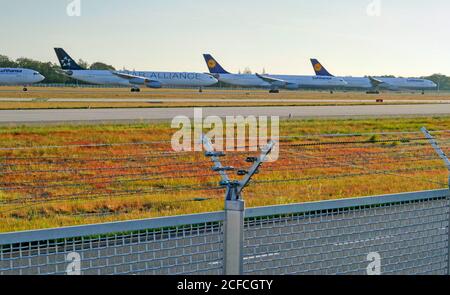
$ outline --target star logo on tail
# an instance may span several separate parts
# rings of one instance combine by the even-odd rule
[[[72,60],[70,58],[66,57],[64,57],[61,61],[62,65],[65,66],[71,66],[71,64]]]

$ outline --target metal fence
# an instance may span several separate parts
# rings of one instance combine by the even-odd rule
[[[257,208],[250,208],[244,211],[232,206],[226,206],[226,211],[212,213],[43,230],[0,234],[0,275],[25,274],[187,274],[191,275],[246,274],[269,275],[288,274],[367,274],[370,253],[377,253],[382,274],[449,274],[449,239],[450,193],[448,189],[411,193]],[[226,226],[238,226],[239,231],[232,230]]]

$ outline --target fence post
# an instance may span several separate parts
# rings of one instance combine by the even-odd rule
[[[259,157],[248,157],[246,161],[253,164],[249,171],[239,170],[238,175],[246,175],[242,181],[230,180],[227,173],[229,171],[235,171],[234,167],[223,167],[220,161],[220,157],[226,156],[223,152],[216,152],[210,140],[207,136],[203,135],[202,139],[203,145],[206,151],[205,156],[210,157],[214,164],[213,170],[219,173],[221,177],[220,185],[226,186],[225,210],[224,241],[224,275],[243,275],[244,250],[245,204],[242,198],[242,191],[249,183],[253,175],[257,173],[259,168],[275,146],[275,142],[271,141],[267,146],[263,148]]]
[[[435,139],[424,126],[423,128],[422,126],[421,130],[424,134],[426,138],[427,138],[434,149],[439,156],[445,163],[449,172],[448,181],[448,186],[450,190],[450,161],[447,156],[443,151]],[[449,204],[448,203],[449,208],[448,225],[448,257],[447,274],[450,275],[450,196],[448,193],[447,197]]]
[[[224,234],[225,232],[224,241],[224,275],[243,275],[243,262],[244,254],[243,256],[244,240],[244,220],[245,202],[242,200],[226,200],[225,205],[225,227]]]

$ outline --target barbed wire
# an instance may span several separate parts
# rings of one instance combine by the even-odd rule
[[[23,182],[9,182],[0,187],[0,191],[14,192],[21,191],[50,190],[58,188],[81,188],[106,185],[117,185],[135,182],[148,182],[165,181],[161,183],[142,184],[139,189],[115,188],[109,187],[103,192],[98,188],[90,188],[86,190],[56,194],[47,191],[42,194],[29,194],[17,197],[0,199],[0,204],[5,206],[24,205],[1,212],[1,214],[35,206],[75,200],[96,200],[104,198],[120,198],[170,193],[203,191],[208,192],[219,192],[225,189],[216,182],[205,182],[200,185],[189,184],[183,185],[168,185],[166,181],[185,179],[192,179],[217,176],[214,172],[204,173],[204,169],[210,167],[210,163],[207,159],[191,160],[201,153],[179,152],[154,149],[141,153],[116,156],[98,155],[93,157],[92,152],[88,153],[89,159],[71,156],[67,157],[56,155],[36,155],[22,156],[8,155],[0,156],[0,177],[24,174],[33,177],[40,173],[67,173],[74,174],[71,179],[39,179]],[[279,146],[286,149],[279,159],[290,160],[289,167],[277,166],[269,163],[261,176],[265,176],[265,173],[303,171],[309,169],[320,169],[350,167],[364,171],[356,173],[343,173],[279,179],[261,179],[251,181],[257,184],[273,184],[294,182],[315,181],[374,175],[386,175],[407,178],[440,185],[448,185],[442,182],[400,173],[422,172],[438,170],[445,166],[431,166],[396,169],[372,170],[371,166],[399,163],[393,160],[409,159],[404,165],[415,163],[440,160],[432,152],[425,138],[416,136],[408,138],[404,137],[383,139],[371,138],[359,140],[352,140],[300,142],[281,142]],[[43,149],[85,148],[106,148],[124,146],[147,146],[153,144],[164,144],[171,141],[146,141],[148,142],[111,143],[18,147],[0,147],[0,151],[10,152]],[[32,170],[31,166],[49,166],[74,164],[116,162],[121,163],[146,161],[145,160],[155,159],[159,162],[152,165],[129,165],[114,167],[74,167],[59,169],[48,169]],[[296,139],[309,137],[336,138],[382,135],[390,136],[407,135],[421,135],[421,132],[385,132],[381,133],[302,135],[298,136],[280,136],[284,139]],[[358,152],[346,155],[335,154],[322,156],[314,156],[304,153],[310,151],[317,153],[327,153],[331,150],[341,153],[344,145],[346,149],[364,148],[368,145],[374,145],[373,148],[385,148],[390,150]],[[120,171],[121,170],[144,170],[140,172],[85,176],[81,178],[75,178],[77,174],[84,172]],[[183,157],[188,158],[186,163],[160,163],[166,159],[179,159]],[[244,159],[237,159],[238,155],[249,152],[244,150],[232,153],[234,163],[241,163]],[[448,147],[448,139],[444,137],[440,142],[441,147]],[[189,198],[185,200],[171,200],[174,202],[187,202],[196,198]],[[436,133],[450,133],[449,129],[432,132]],[[425,146],[430,151],[429,155],[422,152]],[[25,170],[7,170],[19,167],[28,168]],[[250,148],[256,146],[246,145],[236,148]],[[379,159],[376,155],[390,157],[387,159]],[[120,177],[130,177],[139,176],[134,178],[116,179]],[[204,200],[214,200],[213,195]],[[393,146],[403,151],[392,150]],[[396,146],[380,145],[390,143]],[[175,168],[167,170],[161,169],[167,167]],[[60,162],[43,160],[61,160]],[[418,150],[419,154],[410,153]],[[11,163],[11,161],[19,161],[19,163]],[[146,171],[154,168],[156,171]],[[305,159],[308,165],[304,165]]]
[[[171,143],[173,140],[159,140],[155,141],[128,142],[108,143],[102,143],[80,144],[55,145],[37,146],[8,147],[0,147],[0,151],[16,150],[37,149],[46,149],[69,148],[79,148],[104,147],[129,146],[147,145],[156,144],[164,144]],[[332,138],[341,137],[355,137],[380,135],[410,135],[423,134],[419,131],[393,131],[391,132],[378,132],[356,133],[347,133],[349,134],[341,133],[319,134],[306,134],[283,136],[274,136],[275,138],[282,139],[313,138],[312,137]],[[223,137],[222,140],[242,140],[261,139],[261,137]],[[445,133],[450,133],[450,130],[436,130],[432,131],[428,131],[432,134]],[[268,139],[274,137],[267,136]]]
[[[251,183],[260,184],[265,184],[284,183],[295,182],[310,181],[314,181],[328,179],[334,179],[352,177],[366,176],[375,175],[380,175],[388,173],[386,172],[395,173],[417,172],[420,171],[431,171],[440,169],[444,168],[441,166],[433,166],[435,167],[418,168],[400,169],[392,171],[374,171],[357,173],[353,173],[334,175],[317,176],[300,178],[283,179],[265,180],[255,180]],[[441,185],[447,186],[447,183],[427,180],[420,178],[414,178],[414,179]],[[392,175],[401,177],[403,175],[394,174]]]
[[[209,183],[209,185],[197,186],[190,185],[182,186],[175,186],[163,189],[155,187],[149,189],[127,190],[120,190],[104,193],[99,193],[92,191],[89,193],[84,192],[71,194],[57,195],[43,199],[35,195],[29,195],[25,197],[6,199],[8,200],[0,200],[0,204],[5,205],[19,204],[23,203],[40,204],[47,204],[64,201],[83,200],[93,200],[101,198],[126,197],[129,197],[137,195],[147,195],[153,193],[173,192],[192,191],[222,191],[224,187],[219,187],[213,183]]]
[[[114,180],[118,177],[135,176],[143,176],[140,178],[136,178],[129,181],[150,180],[166,180],[167,177],[144,178],[144,176],[178,173],[193,173],[201,172],[209,167],[210,162],[203,162],[204,166],[200,165],[195,166],[198,169],[192,169],[195,162],[178,163],[158,165],[105,168],[100,169],[107,171],[121,170],[128,168],[138,169],[155,168],[174,166],[189,166],[189,169],[181,169],[152,172],[140,171],[142,172],[112,174],[89,176],[85,176],[82,178],[76,178],[76,175],[73,175],[71,179],[64,178],[38,179],[34,181],[25,182],[7,182],[8,186],[0,187],[0,190],[31,189],[71,186],[83,186],[80,184],[61,184],[61,182],[73,182],[77,181],[88,182],[83,185],[105,184],[112,182],[120,182],[125,180]],[[311,157],[303,154],[297,161],[303,164],[302,160],[307,159],[308,161],[305,166],[294,165],[297,163],[290,160],[290,166],[296,169],[332,168],[340,163],[333,163],[325,165],[321,162],[342,159],[334,156],[328,156],[324,158],[317,157],[315,162],[310,161]],[[382,159],[374,157],[366,157],[360,158],[356,157],[352,157],[352,164],[364,163],[373,165],[380,164],[398,163],[391,158],[387,159]],[[403,155],[395,158],[395,160],[403,159],[412,159],[407,162],[419,162],[433,160],[437,160],[436,156],[423,157],[425,156],[417,157],[417,155]],[[195,175],[183,175],[187,178],[204,177],[216,175],[200,173]],[[77,170],[77,168],[69,171],[74,174],[86,171],[86,169]],[[62,171],[66,172],[69,170],[42,170],[38,172],[55,172]],[[280,169],[269,168],[273,166],[269,162],[269,167],[266,171],[279,171]],[[111,180],[108,182],[91,182],[98,179],[104,179]],[[45,183],[45,187],[40,187],[32,186],[41,183]],[[178,179],[183,178],[183,176],[170,176],[171,178]],[[377,163],[367,163],[373,160],[377,160]],[[33,173],[33,170],[27,170],[26,173]],[[291,158],[288,157],[280,159],[287,159],[291,160]],[[239,161],[234,161],[233,164],[237,163]],[[90,168],[96,171],[97,168]],[[16,171],[17,174],[23,171]]]
[[[207,183],[206,186],[195,186],[191,185],[185,186],[175,186],[163,188],[153,187],[150,189],[128,190],[122,190],[114,191],[102,194],[93,191],[74,194],[63,195],[59,195],[42,199],[35,195],[0,201],[0,204],[11,204],[25,202],[39,203],[78,199],[89,199],[101,197],[108,197],[120,195],[130,195],[146,193],[155,193],[179,191],[209,190],[224,189],[224,187],[217,187],[217,183]],[[444,168],[441,166],[426,166],[428,167],[408,168],[389,171],[384,170],[382,171],[369,171],[361,173],[313,176],[302,178],[281,179],[265,180],[259,180],[253,182],[255,183],[274,183],[291,182],[310,181],[328,179],[332,179],[370,175],[399,173],[422,171],[431,171]],[[430,182],[432,182],[425,179],[419,178],[419,180]],[[442,185],[444,183],[438,182],[434,182],[433,183]],[[295,169],[291,169],[291,171],[296,171]],[[395,174],[396,177],[400,175]]]

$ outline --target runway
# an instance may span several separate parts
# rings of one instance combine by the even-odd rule
[[[378,105],[344,106],[298,106],[294,107],[290,106],[284,107],[214,107],[202,108],[204,117],[212,115],[221,117],[230,116],[278,116],[282,118],[309,118],[364,117],[405,116],[417,116],[450,115],[450,104],[426,104],[424,105]],[[122,108],[118,109],[83,109],[39,110],[0,110],[0,123],[13,123],[17,124],[36,123],[79,122],[100,122],[170,120],[177,116],[186,116],[192,119],[194,112],[194,108]]]

